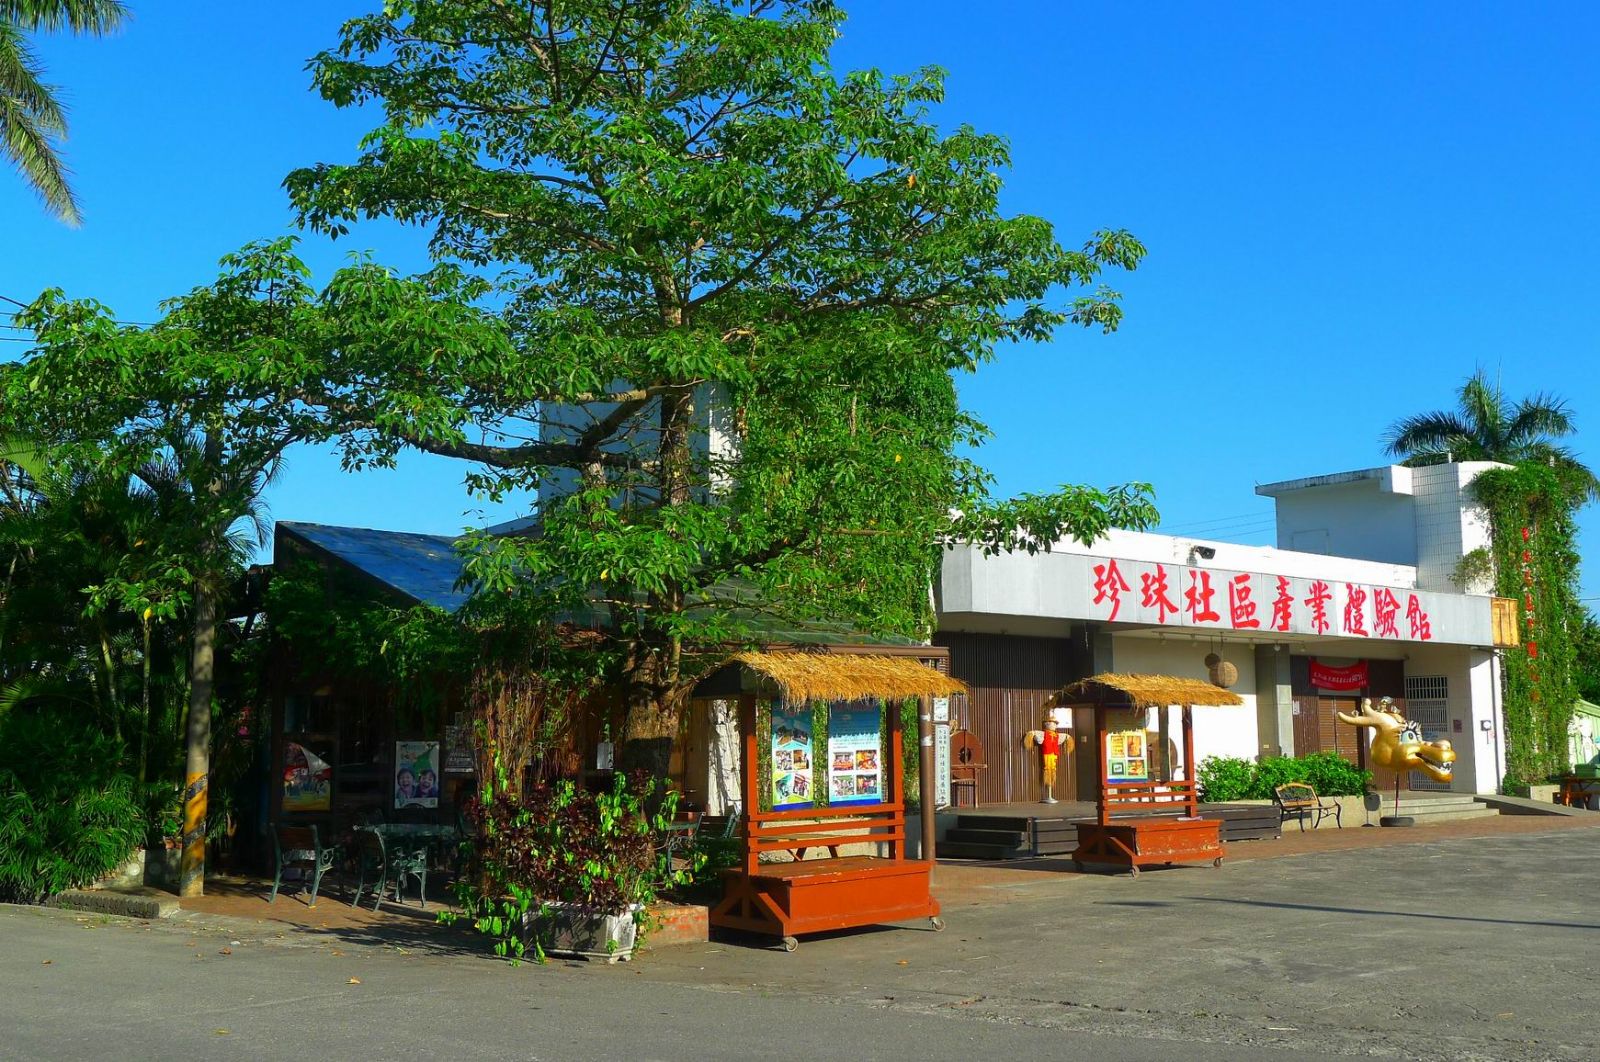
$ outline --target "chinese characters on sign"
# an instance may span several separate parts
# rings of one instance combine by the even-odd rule
[[[1238,630],[1268,630],[1280,633],[1427,642],[1435,639],[1433,612],[1440,594],[1320,578],[1302,578],[1198,568],[1188,565],[1105,558],[1093,558],[1090,615],[1103,621]]]

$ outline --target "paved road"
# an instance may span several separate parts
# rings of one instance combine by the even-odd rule
[[[742,940],[672,948],[617,966],[558,963],[512,970],[471,951],[472,941],[431,927],[298,931],[205,918],[153,925],[36,909],[0,907],[0,1058],[431,1058],[644,1059],[822,1058],[943,1060],[1003,1057],[1232,1060],[1374,1057],[1451,1060],[1600,1059],[1600,1021],[1593,1003],[1594,956],[1600,953],[1600,829],[1551,832],[1147,873],[1138,880],[1051,872],[1017,877],[1009,903],[950,907],[943,935],[917,927],[849,933],[807,942],[792,956]]]

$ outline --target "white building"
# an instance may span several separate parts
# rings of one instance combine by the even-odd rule
[[[956,720],[983,741],[987,766],[978,778],[980,802],[1035,799],[1033,760],[1019,745],[1020,734],[1037,726],[1044,696],[1071,679],[1111,671],[1207,678],[1209,653],[1235,666],[1245,708],[1196,708],[1196,757],[1298,754],[1328,749],[1354,758],[1358,731],[1335,722],[1335,712],[1354,710],[1361,696],[1393,696],[1429,738],[1448,738],[1458,752],[1452,790],[1494,793],[1505,770],[1491,607],[1486,585],[1456,585],[1463,556],[1488,544],[1487,518],[1464,489],[1489,463],[1455,463],[1420,469],[1392,466],[1259,486],[1276,504],[1278,548],[1143,533],[1113,532],[1090,547],[1061,542],[1048,553],[987,556],[973,547],[958,547],[945,555],[938,593],[938,642],[951,648],[952,671],[974,690]],[[1089,742],[1083,742],[1064,792],[1089,797],[1098,771]],[[1145,725],[1152,734],[1178,732],[1154,710]],[[1182,777],[1189,769],[1175,748],[1170,754]],[[1443,788],[1415,774],[1413,788]]]

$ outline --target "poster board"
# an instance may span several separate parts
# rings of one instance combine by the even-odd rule
[[[1140,782],[1149,780],[1149,761],[1146,732],[1140,728],[1108,732],[1106,736],[1105,760],[1106,778],[1108,782]]]
[[[777,810],[809,807],[813,804],[812,715],[809,705],[794,705],[782,704],[773,706],[771,718],[771,775],[772,779],[771,808]]]
[[[444,774],[473,774],[476,769],[476,761],[472,729],[464,713],[456,713],[452,721],[446,728],[445,752],[442,768]]]
[[[881,706],[875,703],[851,702],[832,704],[829,711],[828,752],[829,805],[836,806],[883,803],[885,796]]]
[[[394,808],[437,808],[439,804],[439,783],[440,741],[397,741],[396,745]]]
[[[332,806],[331,795],[333,769],[328,760],[333,757],[329,749],[315,745],[309,741],[287,740],[283,741],[282,788],[281,810],[286,813],[330,811]]]

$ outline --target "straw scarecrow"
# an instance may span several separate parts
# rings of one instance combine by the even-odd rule
[[[1052,804],[1058,802],[1053,795],[1058,760],[1063,753],[1070,754],[1075,750],[1075,742],[1072,735],[1059,732],[1057,721],[1048,715],[1043,721],[1043,729],[1028,732],[1023,739],[1026,747],[1040,749],[1043,764],[1042,777],[1044,792],[1041,803]]]

